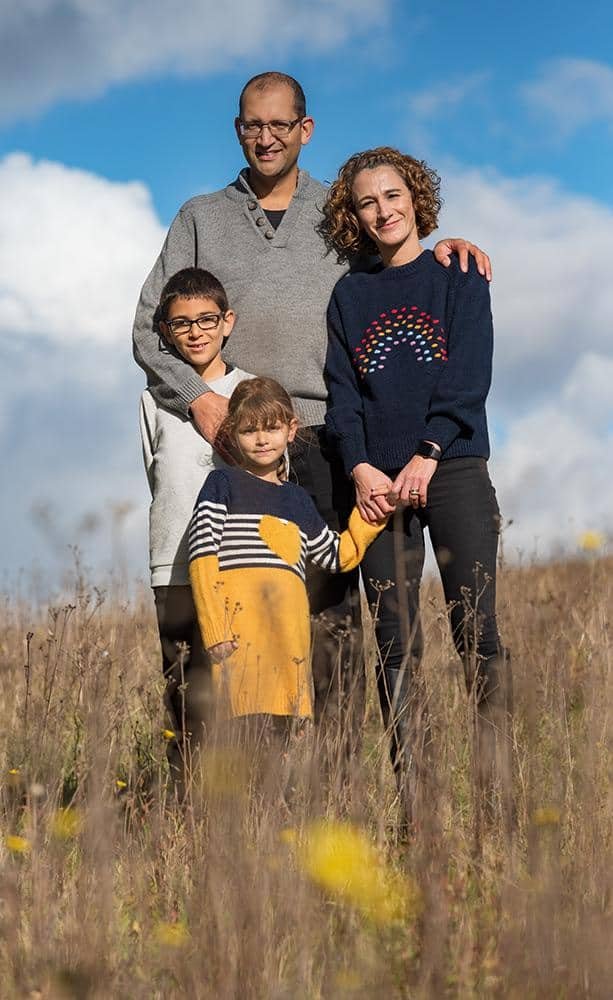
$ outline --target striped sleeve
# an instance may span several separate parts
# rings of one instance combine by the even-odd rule
[[[329,528],[322,517],[313,506],[312,526],[307,536],[307,557],[318,566],[331,573],[346,572],[355,568],[361,561],[369,545],[385,526],[385,522],[377,525],[371,525],[364,521],[356,507],[351,513],[347,529],[340,533]]]
[[[224,594],[224,585],[219,570],[218,554],[228,510],[229,492],[229,483],[223,471],[215,470],[209,475],[197,499],[189,529],[189,568],[193,597],[204,645],[208,648],[232,638],[229,607]]]
[[[223,476],[223,483],[216,482],[224,475],[214,470],[209,476],[199,495],[191,518],[189,530],[189,556],[190,562],[205,555],[217,555],[220,546],[227,514],[227,499],[224,495],[223,485],[227,482]],[[208,482],[215,479],[213,485]]]

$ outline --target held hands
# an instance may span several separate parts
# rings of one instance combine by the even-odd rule
[[[460,267],[463,272],[468,272],[468,255],[470,254],[474,257],[479,273],[491,282],[492,276],[491,262],[488,255],[477,246],[469,241],[459,238],[447,238],[436,243],[433,253],[436,259],[442,266],[449,267],[452,253],[458,253]]]
[[[238,643],[234,640],[221,642],[207,648],[207,651],[211,658],[215,662],[223,662],[232,655],[234,651],[238,648]]]
[[[387,517],[395,511],[395,502],[391,496],[393,492],[393,484],[389,477],[368,463],[360,463],[354,467],[351,474],[356,490],[356,505],[364,521],[374,525]]]
[[[436,470],[438,463],[435,459],[415,455],[401,471],[391,485],[391,489],[387,496],[388,500],[395,500],[398,504],[411,507],[415,509],[426,506],[429,483]]]

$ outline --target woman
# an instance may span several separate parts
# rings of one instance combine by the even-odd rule
[[[396,513],[364,557],[362,572],[369,603],[376,608],[376,633],[379,649],[378,688],[384,720],[392,735],[392,759],[410,819],[428,735],[427,715],[418,674],[423,645],[419,616],[419,587],[424,558],[423,528],[428,528],[441,577],[455,646],[464,663],[467,686],[475,698],[480,776],[491,807],[495,773],[501,778],[507,804],[510,772],[507,735],[510,706],[510,665],[500,643],[495,616],[495,582],[500,513],[486,467],[489,450],[485,403],[491,379],[492,327],[488,284],[472,263],[464,274],[455,261],[445,270],[419,242],[437,226],[440,179],[426,164],[385,146],[354,155],[344,164],[328,195],[321,229],[327,242],[342,260],[350,261],[364,253],[378,253],[381,261],[369,271],[349,273],[336,285],[329,308],[329,346],[326,368],[329,396],[326,426],[354,483],[359,511],[370,524],[396,509]]]

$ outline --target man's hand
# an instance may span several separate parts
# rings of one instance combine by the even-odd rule
[[[207,651],[211,658],[215,662],[223,662],[232,655],[234,651],[238,648],[238,643],[234,640],[229,640],[214,645],[207,648]]]
[[[356,489],[356,505],[362,517],[367,523],[374,524],[379,522],[394,512],[395,507],[389,503],[386,495],[392,491],[392,482],[388,476],[368,463],[360,463],[353,468],[351,475]]]
[[[434,256],[439,263],[446,267],[450,266],[451,254],[455,252],[459,258],[460,267],[463,272],[468,272],[468,259],[469,253],[474,257],[479,273],[491,282],[492,276],[491,262],[489,256],[476,245],[461,238],[448,238],[437,242],[434,248]]]
[[[190,405],[190,411],[193,422],[203,437],[214,446],[220,426],[227,414],[228,406],[228,399],[212,391],[208,391],[194,399]]]

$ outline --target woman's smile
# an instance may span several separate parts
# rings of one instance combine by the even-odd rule
[[[355,177],[352,191],[355,210],[360,226],[376,245],[386,266],[406,263],[420,254],[421,248],[418,238],[414,208],[411,194],[404,180],[391,165],[383,165],[368,169],[362,169]]]

